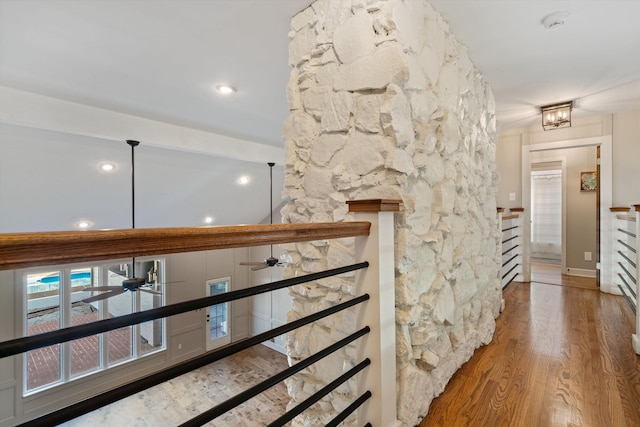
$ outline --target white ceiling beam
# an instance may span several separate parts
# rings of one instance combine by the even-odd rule
[[[98,108],[1,86],[0,87],[0,123],[4,123],[83,136],[119,141],[130,139],[137,140],[148,145],[259,163],[270,161],[281,163],[284,159],[284,149],[251,141],[193,129]]]

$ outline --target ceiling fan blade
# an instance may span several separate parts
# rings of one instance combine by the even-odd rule
[[[85,303],[89,303],[106,299],[126,292],[126,289],[120,288],[117,290],[113,290],[81,300],[81,301]]]
[[[82,289],[82,291],[93,292],[94,292],[114,291],[119,290],[123,288],[120,286],[97,286],[95,287],[86,287]]]
[[[106,299],[111,296],[111,292],[107,292],[101,294],[86,298],[81,300],[81,302],[86,303],[90,303]]]
[[[256,271],[264,269],[268,267],[269,267],[269,265],[262,263],[261,264],[251,268],[252,271]]]
[[[239,265],[252,266],[256,266],[267,265],[263,262],[240,262]]]

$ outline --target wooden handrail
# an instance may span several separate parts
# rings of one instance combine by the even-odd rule
[[[256,246],[369,235],[370,222],[343,222],[341,223],[324,223],[251,225],[208,227],[102,230],[47,232],[0,234],[0,271],[28,267],[124,258],[219,249]]]
[[[610,207],[610,212],[628,212],[630,211],[630,207]]]
[[[514,212],[524,212],[525,209],[521,207],[514,207],[509,209],[511,210],[509,211]]]
[[[516,214],[512,214],[504,215],[502,218],[503,222],[504,221],[517,218],[519,217],[519,214],[515,213]]]

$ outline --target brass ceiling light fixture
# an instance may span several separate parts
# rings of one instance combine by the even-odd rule
[[[542,124],[544,131],[562,128],[571,127],[571,116],[573,105],[573,101],[570,101],[561,103],[544,106],[541,107],[542,119]]]

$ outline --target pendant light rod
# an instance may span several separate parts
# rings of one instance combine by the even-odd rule
[[[270,224],[273,225],[273,166],[276,164],[272,162],[267,163],[270,169]],[[273,257],[273,245],[270,245],[270,257]]]
[[[126,140],[126,142],[131,148],[131,212],[132,216],[131,221],[132,225],[132,229],[135,229],[135,147],[139,145],[139,141],[133,140]],[[132,269],[133,271],[129,273],[130,278],[135,278],[136,274],[136,267],[135,256],[132,259]]]
[[[131,148],[131,197],[132,219],[131,224],[132,222],[132,228],[135,229],[135,151],[135,147],[139,145],[139,141],[133,140],[126,140],[126,142]]]
[[[276,163],[270,162],[268,164],[270,168],[270,223],[273,224],[273,193],[272,195],[273,187],[273,167]]]

